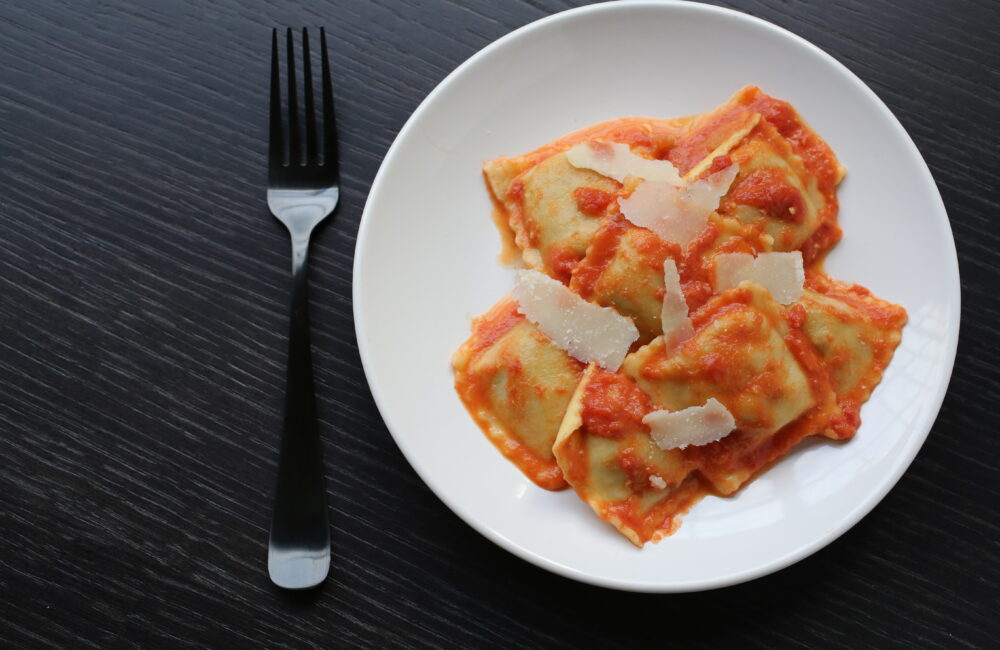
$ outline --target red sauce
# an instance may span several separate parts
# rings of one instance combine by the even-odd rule
[[[586,259],[575,267],[570,285],[571,289],[584,298],[588,298],[593,295],[598,281],[613,258],[621,238],[629,226],[628,222],[620,216],[611,216],[595,234],[589,246]]]
[[[506,300],[497,304],[483,315],[473,320],[472,327],[473,335],[466,344],[471,344],[470,357],[474,357],[493,344],[520,322],[524,320],[524,316],[518,313],[518,303],[512,300]]]
[[[849,439],[855,434],[861,423],[860,412],[860,405],[855,399],[841,399],[838,404],[841,410],[842,414],[840,418],[832,423],[832,428],[838,439]]]
[[[737,105],[730,106],[724,110],[710,114],[702,120],[694,130],[686,135],[669,153],[669,159],[678,169],[682,174],[686,174],[724,140],[724,138],[749,117],[745,108]]]
[[[715,468],[728,468],[733,467],[734,461],[750,443],[752,437],[742,430],[738,429],[718,441],[700,446],[690,446],[685,451],[687,457],[701,469],[705,470],[705,475],[710,476],[715,475]]]
[[[897,305],[873,297],[868,289],[860,285],[841,282],[833,279],[822,273],[807,274],[806,286],[813,290],[846,303],[854,308],[881,328],[887,328],[891,329],[900,328],[906,323],[907,317],[905,309]]]
[[[546,264],[552,276],[559,280],[564,284],[568,285],[573,271],[580,261],[580,257],[578,253],[572,250],[557,246],[551,246],[546,252]]]
[[[794,304],[785,313],[785,318],[789,326],[788,331],[784,338],[784,342],[804,372],[809,381],[811,391],[818,401],[822,395],[831,393],[832,391],[827,373],[813,346],[802,329],[806,318],[806,312],[802,304]]]
[[[737,288],[727,292],[726,297],[728,300],[724,303],[720,301],[716,301],[697,310],[691,313],[692,324],[696,330],[705,326],[715,319],[730,311],[734,310],[741,309],[751,301],[752,296],[749,290],[744,288]]]
[[[842,230],[835,220],[836,210],[836,204],[833,203],[833,219],[824,221],[799,247],[803,255],[803,259],[806,264],[817,262],[839,241],[842,235]],[[828,203],[827,208],[831,207]]]
[[[727,200],[740,204],[748,205],[758,208],[774,219],[796,223],[804,220],[806,207],[801,192],[787,181],[784,173],[778,168],[762,168],[753,171],[738,181],[728,195]]]
[[[649,430],[642,422],[642,418],[654,409],[648,396],[624,375],[598,370],[593,375],[584,392],[582,403],[582,426],[588,434],[610,438],[619,438],[630,432]]]
[[[714,276],[710,261],[705,258],[704,251],[709,248],[718,237],[720,232],[719,225],[711,221],[706,228],[693,240],[688,245],[681,255],[672,256],[677,260],[678,271],[682,282],[682,286],[689,309],[694,310],[700,307],[712,295],[713,291],[711,287]]]
[[[741,100],[751,111],[758,112],[773,125],[777,128],[781,135],[791,142],[802,159],[807,169],[817,177],[820,190],[824,195],[830,196],[834,191],[839,175],[836,159],[828,145],[804,123],[790,103],[768,96],[755,87],[752,92],[745,92]]]
[[[799,304],[795,304],[786,312],[785,317],[789,324],[793,328],[800,328],[804,325],[806,317],[805,309]]]
[[[702,175],[704,177],[723,170],[733,164],[733,159],[727,154],[715,156],[712,162]]]
[[[710,282],[702,280],[694,280],[694,281],[683,283],[681,287],[690,311],[696,309],[709,300],[714,293],[714,288]]]
[[[662,273],[663,263],[667,258],[680,259],[683,250],[680,245],[662,239],[647,229],[632,226],[631,233],[631,243],[643,261],[651,267]]]
[[[507,192],[507,198],[512,201],[516,202],[520,202],[523,198],[524,186],[523,181],[519,180],[515,180],[509,185]]]
[[[630,492],[640,493],[648,488],[650,473],[644,461],[636,455],[636,450],[632,447],[625,447],[618,452],[617,461],[619,466],[627,478]]]
[[[584,187],[579,187],[574,190],[573,194],[576,199],[578,208],[582,213],[593,216],[598,216],[603,215],[608,205],[614,198],[612,194],[594,188]]]

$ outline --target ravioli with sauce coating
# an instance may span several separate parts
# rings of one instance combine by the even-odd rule
[[[557,490],[567,487],[553,455],[552,448],[561,422],[584,365],[556,347],[545,334],[518,312],[516,302],[506,298],[473,322],[472,335],[452,357],[456,389],[467,409],[493,444],[530,479],[543,488]]]
[[[649,158],[663,158],[683,131],[686,120],[660,120],[648,118],[625,118],[601,123],[569,135],[528,154],[513,158],[503,158],[485,162],[483,172],[498,215],[498,224],[508,229],[507,237],[513,238],[526,265],[567,283],[573,268],[583,256],[607,209],[617,199],[620,183],[590,170],[577,168],[568,162],[565,152],[574,145],[592,140],[601,140],[628,144],[634,153]]]
[[[672,533],[680,523],[680,516],[705,494],[701,480],[690,474],[695,467],[681,450],[661,450],[649,436],[649,430],[641,418],[655,409],[647,396],[623,373],[611,373],[589,365],[575,393],[555,443],[554,452],[565,476],[580,498],[588,504],[600,518],[611,524],[637,546]]]
[[[722,494],[732,493],[765,464],[782,454],[804,436],[825,431],[824,421],[836,413],[836,399],[824,374],[816,355],[806,344],[799,328],[793,327],[784,308],[763,288],[753,283],[745,283],[714,298],[691,316],[696,335],[671,353],[666,352],[661,337],[627,357],[621,370],[648,394],[657,407],[673,411],[703,404],[710,398],[718,399],[737,420],[737,431],[723,439],[705,446],[688,448],[699,458],[700,473]],[[788,426],[801,433],[776,435]],[[810,429],[801,425],[801,421],[817,422]]]
[[[546,273],[583,299],[614,310],[633,321],[640,334],[618,372],[583,365],[519,313],[517,303],[507,297],[473,323],[472,334],[453,356],[456,391],[473,418],[497,448],[529,478],[548,490],[569,486],[605,521],[638,546],[674,533],[684,513],[706,494],[729,495],[746,485],[809,435],[848,440],[860,425],[860,408],[878,384],[901,338],[907,312],[860,287],[831,279],[822,272],[822,257],[840,238],[836,189],[845,172],[832,151],[790,104],[747,85],[719,107],[701,114],[670,120],[639,117],[610,120],[570,134],[526,154],[486,162],[482,168],[502,237],[528,267]],[[700,233],[681,246],[624,219],[617,201],[629,198],[642,180],[625,174],[622,182],[570,164],[565,151],[583,142],[621,143],[640,158],[670,161],[683,177],[680,186],[736,165],[736,175]],[[727,289],[715,284],[715,256],[724,253],[801,252],[806,279],[799,300],[782,306],[764,286],[748,281]],[[642,418],[655,410],[674,412],[719,400],[736,428],[718,440],[663,450],[656,444]],[[663,334],[664,261],[673,260],[694,333],[668,351]],[[797,300],[803,268],[796,268],[795,278],[777,277],[786,301]],[[655,211],[670,209],[670,200],[644,196]],[[586,325],[568,316],[567,329]],[[675,216],[657,211],[656,219]]]

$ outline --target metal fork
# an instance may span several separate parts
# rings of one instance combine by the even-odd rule
[[[323,473],[323,466],[316,415],[309,326],[307,265],[310,236],[314,228],[335,210],[339,196],[339,173],[336,128],[325,31],[320,27],[322,93],[321,136],[317,131],[307,29],[302,29],[303,91],[305,126],[305,159],[300,136],[292,29],[287,29],[287,133],[283,133],[278,36],[276,29],[272,33],[268,204],[275,217],[287,227],[292,243],[292,291],[284,420],[274,505],[269,540],[268,569],[271,580],[280,587],[299,590],[317,585],[325,579],[330,565],[330,531]]]

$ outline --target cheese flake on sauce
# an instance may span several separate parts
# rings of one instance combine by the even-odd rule
[[[568,289],[560,282],[540,272],[522,269],[516,273],[513,297],[520,305],[519,311],[540,328],[557,346],[584,363],[595,362],[606,370],[614,371],[619,368],[631,345],[640,336],[632,320],[617,313],[614,309],[590,303]]]
[[[688,306],[682,290],[678,271],[674,260],[668,258],[663,262],[665,291],[661,313],[661,322],[665,346],[668,352],[673,350],[694,335],[694,330],[688,314]]]
[[[736,286],[745,281],[752,281],[766,288],[775,300],[785,305],[793,303],[802,298],[805,276],[801,251],[761,253],[755,257],[746,253],[723,253],[715,256],[715,288],[718,293]]]
[[[650,427],[652,439],[660,449],[683,449],[690,445],[701,446],[721,439],[733,431],[736,427],[735,419],[725,406],[714,398],[709,398],[704,406],[695,406],[672,412],[660,410],[647,414],[643,419],[643,423]]]
[[[734,164],[699,180],[686,183],[646,180],[638,185],[628,198],[619,199],[621,214],[635,225],[647,228],[663,239],[685,245],[699,235],[707,225],[710,214],[718,208],[720,200],[728,191],[738,172],[738,166]]]
[[[628,176],[651,181],[664,181],[678,185],[683,182],[676,167],[668,161],[644,158],[632,152],[627,144],[592,141],[576,145],[567,151],[567,160],[575,167],[588,169],[623,183]]]

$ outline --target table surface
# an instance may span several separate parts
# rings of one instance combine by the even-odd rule
[[[462,60],[514,28],[573,4],[554,0],[400,0],[269,3],[214,0],[124,2],[13,0],[0,6],[0,171],[0,592],[0,646],[418,647],[453,646],[633,647],[653,644],[842,647],[986,647],[999,633],[997,498],[998,310],[998,119],[1000,112],[1000,8],[991,2],[767,0],[724,2],[794,31],[832,54],[868,83],[899,117],[928,161],[950,214],[960,259],[964,308],[961,340],[951,387],[930,437],[906,475],[874,512],[829,547],[788,569],[744,585],[703,593],[656,596],[608,591],[551,575],[495,547],[452,514],[420,481],[395,446],[372,401],[360,364],[351,312],[351,264],[362,206],[380,161],[402,124],[427,93]],[[287,237],[263,202],[270,27],[325,24],[332,39],[344,177],[340,211],[313,241],[313,340],[333,528],[333,569],[322,589],[288,594],[270,585],[265,568],[265,549],[282,402],[289,258]]]

